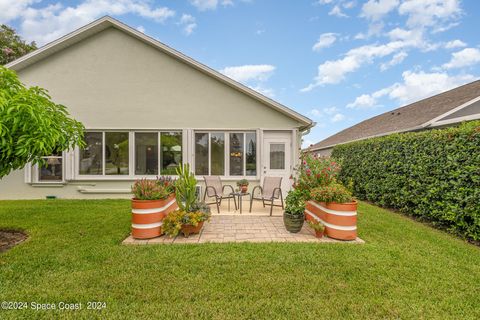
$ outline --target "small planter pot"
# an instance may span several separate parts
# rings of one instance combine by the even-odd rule
[[[318,238],[322,238],[324,235],[324,231],[326,230],[314,230],[315,232],[315,236]]]
[[[325,236],[339,240],[355,240],[357,236],[357,202],[355,201],[348,203],[324,203],[313,201],[307,201],[305,209],[305,214],[308,215],[309,220],[313,219],[320,222],[325,225]]]
[[[298,233],[302,228],[304,221],[305,220],[304,215],[293,215],[286,212],[284,212],[283,219],[285,227],[290,233]]]
[[[132,214],[132,236],[136,239],[148,239],[157,237],[162,234],[161,225],[162,227],[162,221],[167,214],[177,209],[178,207],[175,199],[175,195],[170,195],[168,198],[160,200],[141,200],[133,199],[131,200]]]
[[[248,189],[248,186],[241,186],[241,193],[247,193]]]
[[[181,229],[181,233],[186,237],[189,237],[190,234],[197,234],[201,231],[202,227],[203,229],[204,221],[200,222],[199,222],[197,226],[189,225],[182,225]]]

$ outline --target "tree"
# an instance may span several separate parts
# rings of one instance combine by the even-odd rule
[[[6,25],[2,24],[0,27],[0,65],[4,65],[36,49],[37,49],[35,42],[28,43],[23,40],[20,36],[16,34],[15,30],[11,28]]]
[[[0,179],[14,170],[23,168],[28,163],[43,163],[42,157],[58,152],[71,149],[75,146],[84,146],[83,136],[84,126],[79,122],[69,117],[66,107],[53,102],[45,89],[37,87],[26,88],[19,80],[15,72],[4,67],[0,66]]]

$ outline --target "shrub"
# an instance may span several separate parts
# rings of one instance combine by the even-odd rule
[[[338,179],[345,183],[351,182],[354,195],[361,199],[367,200],[383,206],[393,208],[414,216],[426,219],[453,232],[474,240],[480,240],[480,121],[464,123],[458,127],[417,132],[397,134],[340,145],[334,148],[332,156],[340,160],[343,166]]]
[[[305,192],[298,188],[296,188],[289,191],[287,196],[285,200],[285,212],[286,212],[292,215],[302,215],[304,214],[305,204]]]
[[[140,200],[158,200],[167,198],[173,191],[170,187],[158,182],[160,180],[154,180],[142,179],[135,181],[131,189],[135,199]]]
[[[338,163],[329,158],[313,156],[307,153],[303,153],[301,159],[301,164],[296,169],[297,176],[294,180],[294,187],[304,190],[310,190],[316,187],[327,185],[335,181],[340,169],[340,167]]]
[[[329,185],[317,187],[311,190],[310,197],[314,200],[318,202],[323,202],[328,203],[332,202],[343,203],[347,203],[353,201],[352,195],[347,189],[340,184],[332,181]]]

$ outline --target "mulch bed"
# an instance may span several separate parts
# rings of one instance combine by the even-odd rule
[[[27,235],[24,233],[20,231],[10,230],[1,230],[0,228],[0,253],[1,253],[17,245],[27,239]]]

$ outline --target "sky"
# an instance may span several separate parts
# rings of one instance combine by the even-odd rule
[[[341,130],[371,117],[477,79],[480,75],[480,1],[476,0],[200,0],[153,1],[149,0],[80,0],[76,1],[0,0],[0,22],[14,27],[23,38],[43,45],[105,15],[111,16],[297,111],[318,123],[304,139],[304,147],[317,142]]]

